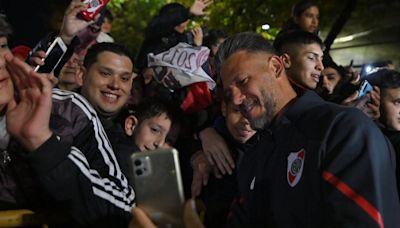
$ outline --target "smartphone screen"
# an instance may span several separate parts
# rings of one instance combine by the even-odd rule
[[[66,45],[63,42],[60,37],[57,37],[50,46],[46,52],[46,56],[44,59],[44,65],[35,67],[35,71],[36,71],[40,73],[49,73],[53,71],[57,66],[61,60],[65,53],[67,49]]]
[[[133,169],[133,183],[135,187],[136,201],[138,206],[139,206],[148,214],[158,227],[183,227],[182,220],[184,197],[181,175],[177,150],[173,149],[157,149],[159,150],[140,152],[134,153],[131,158]]]
[[[373,90],[373,88],[370,83],[366,80],[364,80],[361,84],[359,91],[359,95],[358,96],[359,98],[364,96],[369,92]]]

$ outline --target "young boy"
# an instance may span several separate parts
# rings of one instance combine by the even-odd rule
[[[320,78],[321,73],[324,68],[322,61],[324,45],[321,40],[317,35],[303,31],[295,31],[293,32],[289,32],[283,33],[276,38],[274,42],[274,46],[277,50],[278,54],[283,60],[285,69],[292,84],[301,89],[308,89],[312,90],[315,89]]]
[[[145,98],[137,105],[129,116],[125,118],[125,133],[131,137],[136,146],[138,151],[144,151],[158,149],[156,148],[168,147],[166,143],[166,138],[170,130],[172,125],[176,121],[175,117],[178,111],[172,104],[153,98]]]

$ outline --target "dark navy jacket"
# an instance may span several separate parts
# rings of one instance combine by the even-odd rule
[[[228,224],[229,227],[383,227],[400,227],[400,208],[396,185],[395,170],[395,157],[392,147],[373,122],[357,109],[342,107],[325,102],[312,91],[308,91],[291,103],[283,115],[273,123],[271,127],[261,132],[262,137],[255,149],[247,152],[242,161],[238,175],[239,191],[240,197],[233,206]]]

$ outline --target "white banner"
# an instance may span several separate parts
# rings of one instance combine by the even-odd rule
[[[158,82],[163,84],[168,88],[172,90],[180,88],[198,82],[207,82],[209,89],[214,89],[216,84],[214,80],[200,67],[207,61],[210,51],[207,47],[195,47],[185,43],[180,43],[167,51],[156,55],[152,53],[148,53],[148,66],[152,68],[154,73],[155,78]]]

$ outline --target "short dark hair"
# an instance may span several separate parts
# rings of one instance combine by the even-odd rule
[[[84,62],[83,64],[86,69],[89,69],[97,60],[98,55],[102,53],[107,51],[110,52],[123,56],[127,56],[132,62],[133,64],[133,59],[131,56],[130,52],[123,46],[115,43],[103,42],[102,43],[98,43],[89,48],[87,54],[85,55]]]
[[[311,7],[316,6],[314,7],[318,7],[319,6],[315,3],[311,1],[307,0],[303,0],[295,4],[292,9],[292,16],[295,17],[300,17],[302,13]]]
[[[104,14],[104,18],[106,18],[111,22],[112,22],[114,18],[112,13],[109,9],[105,9]]]
[[[7,23],[6,17],[5,15],[0,13],[0,37],[7,37],[11,35],[12,33],[12,29],[8,22]]]
[[[221,30],[217,29],[213,29],[209,31],[208,36],[204,37],[204,41],[203,42],[204,46],[205,46],[211,49],[212,45],[216,45],[219,39],[225,39],[227,37],[225,33]]]
[[[263,52],[267,53],[276,54],[275,50],[271,43],[262,36],[256,33],[252,32],[242,32],[244,33],[239,33],[235,35],[228,37],[220,47],[215,57],[214,62],[215,69],[217,75],[220,75],[221,66],[223,62],[236,52],[242,51],[246,51],[252,53],[258,53]]]
[[[381,91],[382,95],[383,94],[385,93],[385,89],[393,89],[400,88],[400,72],[394,70],[388,69],[382,69],[378,71],[369,75],[368,75],[366,79],[373,85],[375,85],[379,87]]]
[[[131,109],[130,112],[132,114],[138,119],[139,125],[143,120],[147,119],[162,115],[164,112],[170,121],[171,119],[171,124],[177,121],[176,117],[179,116],[179,111],[178,107],[171,102],[159,98],[153,97],[148,97],[146,98],[145,98],[138,104]]]
[[[318,44],[321,48],[323,50],[325,49],[324,45],[322,41],[319,37],[318,35],[308,32],[300,30],[294,30],[296,31],[292,31],[284,32],[278,35],[275,40],[273,44],[276,50],[279,55],[283,55],[284,53],[288,53],[292,46],[295,45],[301,45]]]

